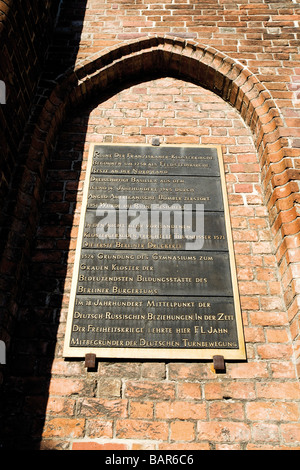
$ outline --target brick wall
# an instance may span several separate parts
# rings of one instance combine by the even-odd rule
[[[0,308],[10,301],[10,309],[1,310],[0,328],[1,336],[9,346],[12,329],[12,321],[16,308],[13,298],[9,298],[9,291],[14,283],[15,269],[10,272],[11,264],[19,261],[22,254],[18,251],[10,233],[11,218],[15,208],[17,190],[22,177],[23,168],[30,141],[31,128],[26,135],[25,130],[32,112],[32,108],[39,81],[43,70],[48,49],[51,39],[58,8],[59,0],[47,0],[42,2],[18,1],[0,1],[0,79],[5,83],[6,95],[6,104],[0,104],[0,145],[1,149],[0,164],[0,259],[3,254],[8,243],[14,249],[6,253],[6,259],[0,270],[1,285],[5,295],[0,294]]]
[[[44,65],[48,46],[51,41],[52,33],[58,5],[58,0],[52,1],[46,1],[41,3],[24,1],[8,1],[0,1],[0,32],[2,45],[0,55],[0,77],[6,84],[6,99],[7,105],[2,105],[0,110],[1,124],[1,151],[2,155],[1,164],[0,193],[1,208],[3,209],[4,202],[16,166],[20,165],[19,145],[24,136],[24,127],[28,122],[31,106]],[[0,246],[2,252],[3,244]]]
[[[37,198],[43,198],[36,238],[21,304],[5,394],[14,402],[14,412],[8,407],[5,435],[9,446],[33,447],[67,449],[91,448],[106,449],[299,449],[299,381],[297,377],[299,281],[299,171],[297,82],[298,78],[298,6],[292,2],[242,2],[236,5],[225,1],[210,1],[199,4],[184,2],[103,3],[72,1],[72,16],[68,18],[69,2],[64,1],[59,32],[68,26],[69,39],[62,49],[55,43],[48,64],[58,63],[57,73],[62,73],[68,51],[77,57],[75,68],[55,80],[52,68],[44,75],[52,78],[40,92],[44,99],[40,107],[22,183],[37,174],[42,176],[17,207],[19,214],[27,214]],[[82,361],[63,361],[62,349],[87,156],[91,142],[149,143],[157,135],[167,144],[222,144],[248,358],[244,363],[227,363],[226,374],[216,375],[210,363],[131,361],[99,362],[95,372],[87,372]],[[82,18],[83,3],[86,8],[83,24],[76,23],[76,14]],[[15,230],[15,243],[21,243]],[[56,150],[52,152],[58,134]]]

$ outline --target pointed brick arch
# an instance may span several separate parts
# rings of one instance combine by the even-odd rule
[[[66,110],[70,107],[75,107],[84,102],[93,94],[99,95],[127,80],[146,77],[153,74],[170,75],[187,81],[191,81],[217,94],[239,111],[242,117],[253,133],[262,168],[264,187],[270,212],[274,213],[272,223],[278,215],[277,227],[282,226],[283,235],[289,234],[290,230],[285,227],[286,221],[279,215],[282,209],[278,200],[292,195],[290,203],[292,208],[295,198],[292,196],[299,188],[291,182],[297,175],[293,175],[291,163],[288,158],[288,142],[282,131],[284,124],[279,111],[268,91],[253,73],[234,60],[212,48],[170,37],[154,37],[130,42],[104,50],[101,54],[94,55],[78,63],[75,70],[68,71],[65,75],[58,77],[56,87],[45,105],[35,132],[37,138],[40,142],[40,131],[47,133],[47,141],[52,140],[53,135]],[[300,230],[298,221],[295,225],[296,233]],[[288,184],[283,191],[276,188]]]
[[[46,173],[47,161],[56,140],[58,129],[68,113],[94,96],[98,97],[129,80],[141,80],[154,76],[170,76],[192,82],[215,93],[236,108],[252,131],[260,162],[266,203],[269,211],[278,263],[280,264],[286,304],[293,331],[292,336],[296,342],[299,329],[296,316],[300,303],[298,295],[299,265],[294,262],[296,250],[300,243],[300,221],[294,203],[300,202],[297,182],[295,181],[299,176],[293,168],[287,141],[284,131],[284,124],[279,111],[268,91],[253,73],[236,61],[212,48],[194,42],[166,36],[162,37],[152,36],[112,47],[77,63],[77,67],[56,78],[54,86],[40,112],[39,118],[35,127],[22,182],[17,212],[25,220],[34,206],[40,182]],[[36,181],[29,186],[28,181]]]

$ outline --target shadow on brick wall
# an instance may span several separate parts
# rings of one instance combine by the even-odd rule
[[[78,183],[86,125],[86,121],[81,124],[78,141],[66,139],[64,144],[64,131],[50,165],[45,188],[41,192],[44,196],[40,214],[32,220],[39,221],[39,227],[33,226],[32,233],[36,233],[35,240],[28,240],[28,246],[34,247],[31,263],[27,263],[14,273],[14,279],[11,279],[11,291],[7,293],[8,305],[14,305],[15,313],[6,308],[4,318],[7,323],[3,326],[11,335],[10,347],[7,352],[7,365],[3,366],[4,378],[0,399],[2,427],[0,445],[1,449],[13,449],[24,450],[39,449],[48,397],[49,380],[56,344],[56,339],[63,292],[70,233],[73,221],[74,200]],[[74,66],[79,46],[85,13],[87,0],[63,0],[49,53],[32,106],[31,120],[28,125],[30,131],[34,128],[40,106],[47,97],[52,85],[52,80],[61,73]],[[25,136],[25,144],[30,142],[30,133]],[[20,174],[16,176],[15,189],[20,178]]]

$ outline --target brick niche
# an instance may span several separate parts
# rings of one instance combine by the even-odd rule
[[[140,2],[99,2],[95,0],[65,1],[60,4],[60,14],[39,83],[35,90],[20,149],[22,157],[12,189],[13,197],[5,233],[0,269],[1,307],[3,330],[11,340],[2,388],[4,411],[4,446],[11,448],[127,450],[213,450],[300,449],[299,406],[299,261],[299,102],[297,93],[299,78],[298,6],[291,0],[283,2],[211,0],[203,2],[144,0]],[[153,137],[159,137],[162,144],[221,144],[223,152],[248,361],[226,363],[226,374],[216,374],[210,362],[134,361],[98,361],[96,371],[86,371],[83,361],[64,361],[62,352],[87,158],[91,143],[151,143]]]

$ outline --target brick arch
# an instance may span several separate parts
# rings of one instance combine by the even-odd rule
[[[46,173],[47,161],[56,140],[57,132],[67,113],[94,97],[98,97],[127,81],[162,76],[170,76],[195,83],[215,93],[236,108],[252,131],[260,162],[266,202],[269,211],[278,263],[282,266],[281,270],[286,302],[291,323],[295,324],[297,305],[297,272],[293,261],[300,238],[300,223],[294,203],[299,201],[298,184],[294,181],[297,177],[289,157],[288,143],[283,131],[284,124],[279,111],[270,94],[253,73],[236,61],[211,47],[206,47],[197,43],[167,36],[161,37],[154,36],[125,43],[112,47],[79,62],[74,70],[70,70],[56,79],[55,86],[44,104],[34,130],[19,199],[24,214],[29,214],[30,209],[35,202],[39,182]],[[27,183],[34,180],[34,184]]]
[[[11,8],[12,0],[5,0],[7,1],[0,0],[0,16],[1,20],[0,27],[0,34],[5,26],[3,24],[5,20],[6,21],[10,8]]]
[[[41,130],[48,133],[45,142],[53,139],[53,135],[66,110],[82,104],[92,95],[98,95],[129,79],[152,75],[168,75],[195,83],[217,94],[237,109],[253,134],[262,169],[264,186],[268,207],[272,215],[272,223],[276,220],[276,227],[281,230],[283,236],[291,234],[291,227],[285,227],[292,221],[292,215],[289,216],[289,223],[281,213],[283,207],[278,200],[290,196],[290,209],[292,209],[295,199],[293,195],[299,188],[291,182],[296,178],[292,169],[287,150],[288,142],[283,133],[284,123],[276,106],[269,92],[253,73],[229,57],[213,48],[170,37],[156,37],[141,39],[106,49],[100,54],[96,54],[78,63],[76,68],[57,78],[57,84],[45,105],[35,132],[35,136],[41,144]],[[295,220],[295,234],[300,230],[300,222]]]

